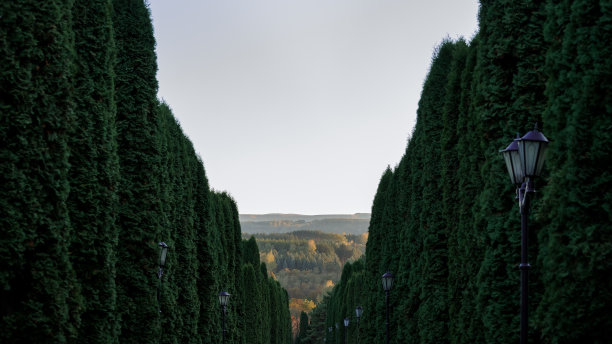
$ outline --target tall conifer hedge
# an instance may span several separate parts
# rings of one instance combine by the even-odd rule
[[[326,310],[328,327],[340,322],[360,301],[364,308],[360,338],[373,343],[384,343],[384,296],[379,277],[388,269],[396,275],[391,301],[391,343],[517,343],[519,336],[519,302],[520,218],[514,194],[498,150],[504,148],[516,135],[532,129],[535,121],[551,141],[544,174],[537,182],[538,191],[531,210],[530,237],[530,341],[546,343],[605,343],[611,338],[612,284],[610,258],[612,252],[610,218],[612,203],[608,169],[610,159],[612,104],[610,48],[612,27],[612,6],[597,1],[481,1],[479,33],[469,43],[444,41],[436,52],[419,103],[417,122],[400,165],[383,173],[373,204],[363,275],[347,269],[322,306]],[[326,334],[327,342],[340,343],[342,333]]]
[[[119,327],[117,312],[116,273],[116,263],[118,228],[116,221],[118,206],[117,194],[119,173],[115,123],[116,109],[114,86],[116,54],[112,22],[112,6],[109,0],[90,1],[76,0],[72,7],[75,55],[74,99],[75,107],[74,126],[69,136],[70,162],[69,180],[71,185],[68,203],[71,224],[74,231],[71,239],[70,258],[80,283],[84,302],[82,318],[78,339],[79,343],[116,343]]]
[[[246,308],[240,294],[256,293],[248,308],[255,311],[260,342],[290,343],[291,329],[287,295],[277,282],[268,278],[265,267],[256,262],[255,277],[245,284],[240,272],[244,264],[237,204],[227,193],[211,192],[202,162],[168,106],[157,100],[155,44],[149,11],[144,0],[4,1],[0,5],[0,111],[0,148],[2,180],[0,253],[5,260],[0,272],[0,342],[14,343],[208,343],[220,340],[221,315],[217,295],[223,289],[233,294],[228,311],[228,335],[232,342],[248,343],[249,339],[239,321]],[[164,240],[170,247],[162,280],[158,279],[159,249],[157,243]],[[256,244],[250,250],[252,257],[260,257]],[[161,293],[158,307],[158,286]]]
[[[70,190],[69,175],[69,136],[75,124],[75,106],[73,97],[74,69],[74,40],[71,11],[72,1],[51,1],[41,2],[27,1],[21,2],[5,1],[0,4],[0,103],[1,121],[0,128],[1,182],[2,188],[0,253],[3,258],[0,280],[2,284],[0,334],[1,342],[23,343],[38,342],[64,342],[76,339],[83,303],[69,256],[70,239],[73,234],[67,202]]]

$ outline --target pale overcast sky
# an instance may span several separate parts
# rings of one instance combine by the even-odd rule
[[[159,96],[168,103],[203,160],[211,188],[230,192],[237,202],[240,213],[256,213],[347,214],[370,211],[379,180],[387,165],[395,166],[402,157],[409,136],[415,123],[417,104],[434,49],[445,37],[471,39],[477,30],[478,1],[474,0],[187,0],[150,0],[157,47]]]

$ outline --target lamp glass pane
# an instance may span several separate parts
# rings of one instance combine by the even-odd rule
[[[520,163],[520,158],[517,150],[509,150],[502,153],[504,158],[509,175],[512,183],[516,185],[522,183],[524,177],[522,169]]]
[[[514,177],[514,184],[520,184],[523,182],[524,178],[524,174],[520,159],[519,152],[517,151],[513,151],[511,152],[510,153],[510,157],[512,162]]]
[[[363,311],[363,310],[361,306],[358,306],[355,311],[356,313],[356,317],[359,318],[360,318]]]
[[[167,255],[167,252],[168,248],[166,247],[162,247],[160,259],[160,266],[165,266],[166,259]]]
[[[544,142],[540,144],[540,148],[538,154],[538,159],[537,159],[535,175],[538,176],[540,175],[543,167],[546,156],[546,155],[548,144]]]
[[[347,327],[349,326],[349,320],[350,319],[346,318],[344,320],[344,326]]]
[[[526,177],[531,177],[536,176],[536,164],[539,156],[540,146],[542,142],[526,140],[520,140],[519,143],[519,150],[520,160],[523,168],[523,172]]]

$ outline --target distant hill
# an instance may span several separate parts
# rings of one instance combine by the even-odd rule
[[[318,215],[282,214],[273,214],[242,214],[239,216],[242,232],[251,234],[260,233],[264,234],[281,233],[286,233],[296,231],[319,231],[327,233],[335,233],[339,234],[344,233],[358,235],[368,232],[370,217],[370,213],[342,214]]]

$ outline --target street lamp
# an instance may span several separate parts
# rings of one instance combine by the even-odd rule
[[[383,273],[382,280],[383,288],[385,292],[386,306],[386,343],[388,344],[390,342],[389,331],[389,293],[392,288],[393,284],[393,280],[394,278],[393,274],[388,271],[384,274]]]
[[[357,320],[358,324],[357,331],[357,344],[359,344],[360,320],[363,310],[363,308],[359,305],[358,305],[355,310]]]
[[[167,253],[169,246],[164,242],[159,242],[158,245],[161,249],[160,254],[160,258],[158,274],[159,284],[157,291],[158,312],[161,313],[161,301],[162,283],[163,269],[165,266],[166,261]]]
[[[349,322],[349,318],[345,318],[344,320],[345,332],[345,344],[349,343],[348,342],[348,330]]]
[[[528,220],[530,200],[530,194],[535,193],[534,179],[540,176],[544,161],[548,143],[548,139],[539,131],[536,122],[535,128],[522,137],[518,137],[505,149],[500,151],[504,158],[511,181],[515,186],[521,215],[521,262],[519,266],[521,271],[521,306],[520,329],[520,344],[527,344],[528,324],[528,271],[530,268],[528,261]]]
[[[219,298],[219,302],[222,308],[222,338],[222,343],[224,344],[225,342],[225,332],[226,332],[225,328],[225,324],[226,308],[228,304],[230,296],[229,292],[223,291],[221,292],[220,292],[218,296]]]

